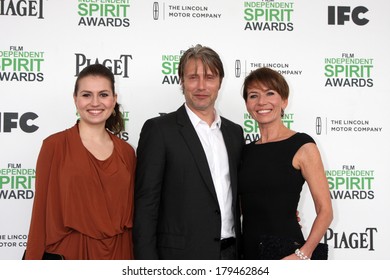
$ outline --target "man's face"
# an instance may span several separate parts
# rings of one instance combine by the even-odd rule
[[[209,68],[205,69],[200,59],[190,59],[185,66],[184,71],[182,82],[183,93],[184,93],[186,102],[190,109],[196,113],[197,112],[208,113],[206,112],[214,111],[214,105],[217,98],[221,83],[219,75],[214,75]]]

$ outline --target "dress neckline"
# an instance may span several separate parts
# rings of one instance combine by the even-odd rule
[[[284,139],[280,140],[274,141],[263,143],[257,143],[258,140],[251,142],[254,144],[252,145],[259,146],[268,144],[279,143],[290,140],[291,139],[295,137],[299,132],[295,132],[295,133],[288,137]]]
[[[77,129],[78,137],[80,143],[83,148],[91,158],[100,163],[103,164],[109,161],[113,156],[115,152],[115,143],[113,139],[113,135],[108,131],[107,132],[110,138],[113,143],[113,149],[111,153],[107,158],[102,160],[100,159],[99,159],[88,150],[83,143],[83,142],[80,135],[79,125],[79,121],[77,121],[76,124]]]

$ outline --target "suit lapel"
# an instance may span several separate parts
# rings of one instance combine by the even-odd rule
[[[233,205],[235,205],[235,202],[237,198],[237,184],[235,183],[237,180],[237,172],[234,171],[237,170],[237,165],[234,160],[235,156],[235,155],[231,153],[236,150],[236,148],[232,139],[235,139],[230,135],[230,131],[228,126],[222,117],[221,128],[221,129],[225,144],[228,156],[229,166],[229,171],[230,175],[232,192],[233,196]]]
[[[197,134],[186,112],[184,105],[177,110],[177,117],[178,123],[181,127],[180,131],[183,137],[183,138],[192,154],[195,161],[202,177],[208,188],[216,200],[217,198],[211,174],[205,153],[201,143]]]

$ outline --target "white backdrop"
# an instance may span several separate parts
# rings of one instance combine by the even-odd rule
[[[248,141],[258,138],[258,130],[247,114],[241,94],[241,86],[246,74],[260,66],[270,66],[284,74],[291,87],[291,94],[284,123],[294,130],[309,133],[316,141],[322,154],[333,200],[335,218],[323,240],[330,245],[330,259],[388,259],[390,228],[389,181],[388,160],[390,156],[388,123],[386,119],[390,88],[388,81],[390,60],[390,39],[388,35],[390,2],[382,0],[295,1],[189,0],[150,1],[146,0],[74,0],[70,1],[50,0],[5,0],[0,2],[0,140],[0,259],[20,259],[26,244],[35,184],[35,163],[43,139],[53,133],[72,126],[77,118],[72,97],[74,82],[79,71],[89,63],[100,62],[113,69],[117,82],[117,91],[127,119],[126,130],[121,137],[136,148],[141,127],[146,119],[177,109],[184,101],[177,78],[177,66],[181,52],[198,43],[211,47],[221,55],[226,73],[217,106],[222,115],[242,125]],[[306,187],[299,207],[304,232],[307,234],[314,216],[314,209]]]

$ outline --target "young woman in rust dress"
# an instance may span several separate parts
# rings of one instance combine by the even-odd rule
[[[81,71],[76,81],[74,92],[74,101],[80,118],[73,127],[52,135],[44,140],[38,157],[36,171],[36,189],[25,259],[42,259],[44,252],[62,255],[66,259],[133,259],[132,231],[134,175],[136,162],[134,149],[127,143],[115,135],[123,131],[124,125],[115,90],[113,73],[103,65],[93,64]]]

